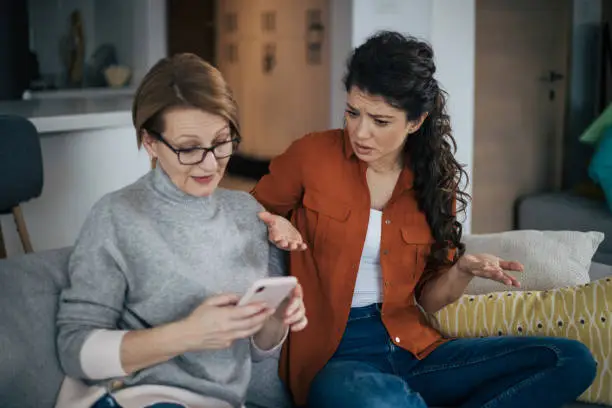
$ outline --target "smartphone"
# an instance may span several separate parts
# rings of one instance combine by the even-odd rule
[[[291,293],[298,283],[297,278],[290,276],[285,277],[274,277],[257,280],[242,297],[238,303],[238,306],[241,306],[256,302],[265,302],[269,308],[276,309]]]

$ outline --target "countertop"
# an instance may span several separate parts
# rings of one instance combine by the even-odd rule
[[[56,98],[9,101],[0,101],[0,114],[9,114],[22,116],[31,120],[41,134],[117,127],[132,126],[131,109],[133,97],[128,95],[119,95],[117,96],[61,97]]]

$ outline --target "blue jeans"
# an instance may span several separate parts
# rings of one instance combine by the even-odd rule
[[[348,324],[340,344],[333,357],[314,379],[309,393],[308,406],[312,408],[424,408],[428,407],[495,408],[559,408],[566,403],[573,401],[590,386],[596,375],[596,364],[589,350],[580,342],[560,338],[528,337],[507,337],[452,340],[440,346],[422,360],[418,360],[410,353],[392,344],[381,320],[378,304],[351,310]]]
[[[91,408],[122,408],[116,400],[110,394],[106,394],[93,404]],[[161,403],[157,403],[150,405],[142,408],[185,408],[184,406],[175,403],[159,402]]]

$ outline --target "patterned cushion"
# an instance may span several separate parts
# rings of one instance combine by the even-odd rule
[[[435,315],[440,330],[447,335],[457,337],[471,337],[512,335],[564,337],[581,341],[591,350],[598,364],[598,374],[593,384],[579,399],[580,401],[612,405],[612,276],[583,285],[556,289],[548,291],[515,291],[497,292],[481,295],[465,295]]]

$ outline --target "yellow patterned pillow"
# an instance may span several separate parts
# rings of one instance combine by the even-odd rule
[[[455,337],[482,337],[511,335],[564,337],[581,341],[591,350],[598,364],[598,373],[594,382],[579,399],[586,402],[612,405],[612,276],[583,285],[546,291],[498,292],[481,295],[464,295],[457,301],[434,315],[442,333]]]

